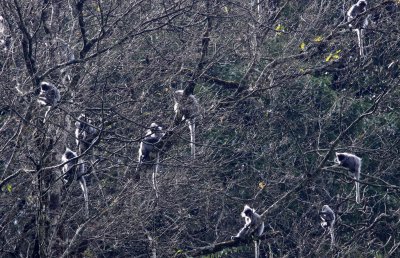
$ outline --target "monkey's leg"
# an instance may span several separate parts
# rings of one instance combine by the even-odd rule
[[[195,157],[195,119],[190,119],[191,120],[188,120],[190,133],[190,137],[191,143],[190,141],[191,150],[191,154],[194,159]]]
[[[85,178],[83,177],[85,176],[82,176],[78,179],[83,193],[85,205],[85,215],[87,219],[89,216],[89,204],[88,195],[88,191]]]
[[[240,230],[237,234],[236,236],[232,236],[231,239],[233,240],[238,239],[242,239],[248,235],[249,229],[247,225],[244,226],[244,227],[240,229]]]
[[[142,143],[140,146],[139,152],[138,161],[135,171],[135,180],[138,181],[140,180],[140,175],[139,168],[140,168],[142,163],[144,159],[144,155],[142,153]]]
[[[43,123],[45,123],[47,118],[47,116],[50,110],[51,110],[51,106],[50,105],[44,115]]]

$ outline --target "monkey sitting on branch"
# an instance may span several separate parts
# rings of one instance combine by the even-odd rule
[[[240,228],[240,230],[236,236],[231,236],[232,240],[236,240],[245,239],[252,236],[257,238],[261,236],[263,234],[264,230],[264,223],[260,215],[247,205],[245,205],[243,211],[241,212],[241,216],[246,219],[245,220],[245,224],[241,230]],[[259,252],[260,242],[259,238],[254,240],[255,248],[255,258],[259,258]]]

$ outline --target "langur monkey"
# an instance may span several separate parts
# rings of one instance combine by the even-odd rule
[[[80,114],[79,118],[78,116],[78,121],[75,122],[75,135],[77,147],[77,155],[81,155],[86,152],[93,143],[98,135],[99,135],[99,130],[91,126],[92,121],[83,114]],[[90,157],[87,159],[89,166],[85,173],[92,173],[96,176],[94,172],[94,169],[92,161],[92,155],[87,155]],[[89,152],[92,153],[92,151]]]
[[[90,125],[91,121],[91,120],[87,118],[84,114],[82,114],[78,117],[78,121],[75,122],[75,128],[76,126],[75,133],[76,141],[78,153],[80,155],[86,151],[90,146],[92,144],[98,133],[97,129]]]
[[[162,132],[162,127],[156,123],[152,123],[147,131],[146,130],[145,136],[141,142],[138,153],[138,164],[136,170],[136,174],[139,168],[143,162],[150,161],[150,153],[156,153],[156,164],[155,169],[152,176],[153,187],[156,192],[156,196],[158,197],[158,188],[156,180],[156,176],[159,171],[159,160],[160,162],[159,149],[155,145],[160,142],[165,133]]]
[[[264,230],[264,223],[260,215],[256,213],[254,209],[251,208],[247,205],[245,205],[243,211],[241,212],[241,216],[246,219],[245,220],[245,224],[242,229],[241,228],[237,235],[232,237],[232,240],[237,240],[244,239],[250,236],[260,237],[263,234]],[[256,239],[255,241],[254,239],[255,247],[255,258],[259,257],[260,240]]]
[[[361,166],[361,162],[362,164],[361,158],[353,154],[347,153],[343,152],[345,153],[336,153],[335,156],[336,154],[335,162],[339,165],[344,167],[348,169],[353,177],[357,180],[360,180]],[[360,200],[360,189],[359,182],[357,181],[355,182],[356,190],[356,202],[358,203],[362,202]]]
[[[368,20],[368,16],[359,18],[355,20],[354,19],[360,14],[366,11],[367,9],[367,1],[365,0],[359,0],[357,3],[351,6],[347,13],[347,18],[348,22],[352,22],[348,26],[356,31],[358,39],[358,43],[360,51],[360,56],[363,57],[364,55],[364,43],[363,41],[364,37],[363,32],[364,34],[364,30],[368,25],[369,21]]]
[[[78,181],[81,187],[83,193],[85,205],[85,215],[88,219],[89,213],[89,208],[88,191],[85,178],[84,176],[85,172],[85,168],[84,163],[78,164],[78,160],[73,158],[76,158],[77,156],[76,152],[73,151],[67,147],[66,150],[62,156],[62,163],[67,162],[63,165],[62,169],[64,180],[64,181],[68,187],[72,182],[75,178]],[[70,159],[75,159],[73,160]]]
[[[37,101],[40,105],[48,107],[48,108],[44,116],[43,124],[44,123],[45,123],[47,116],[48,112],[50,111],[52,107],[56,106],[60,100],[60,93],[56,86],[50,83],[44,81],[40,83],[40,91],[39,96]]]
[[[331,208],[327,205],[324,205],[319,213],[321,220],[322,220],[321,225],[324,229],[328,229],[331,237],[331,247],[333,247],[335,243],[334,232],[334,227],[335,221],[336,219],[335,214]]]
[[[195,118],[200,115],[200,106],[197,99],[194,95],[186,95],[183,90],[178,90],[174,92],[174,102],[175,122],[177,118],[178,119],[186,120],[188,124],[190,132],[190,138],[191,154],[194,159],[195,155]]]

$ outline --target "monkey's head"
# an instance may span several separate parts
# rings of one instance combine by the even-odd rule
[[[86,122],[87,120],[86,115],[85,117],[85,113],[84,115],[83,113],[79,115],[78,120],[80,120]]]
[[[254,212],[254,210],[247,205],[245,205],[243,210],[241,214],[242,217],[251,217]]]
[[[79,121],[77,121],[75,122],[75,126],[80,129],[85,129],[85,128],[87,125],[88,120],[84,114],[80,114],[78,118]]]
[[[175,100],[178,102],[180,102],[184,95],[184,90],[176,90],[173,95]]]
[[[52,89],[53,85],[47,82],[41,82],[40,85],[42,91],[47,91],[51,89]]]
[[[150,128],[152,130],[159,130],[161,127],[156,123],[151,123]]]
[[[321,208],[321,213],[323,213],[331,210],[329,206],[327,205],[323,205],[322,210]]]
[[[357,4],[358,6],[362,8],[366,7],[367,3],[367,1],[365,0],[359,0]]]
[[[161,135],[162,129],[163,129],[161,125],[160,127],[157,123],[153,123],[151,124],[149,130],[150,128],[151,133],[158,135]]]
[[[70,159],[75,158],[77,156],[75,152],[74,152],[70,149],[67,147],[65,152],[64,154],[65,158],[69,160]]]
[[[342,160],[345,160],[347,156],[346,155],[345,153],[338,153],[336,152],[335,154],[338,162],[340,163],[344,161]]]

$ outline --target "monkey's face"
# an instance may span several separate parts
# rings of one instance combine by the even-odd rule
[[[363,0],[361,0],[358,2],[358,6],[361,6],[359,7],[364,8],[367,4],[367,2]]]
[[[41,90],[43,91],[47,91],[51,89],[51,86],[49,84],[45,83],[42,82],[41,85]]]
[[[162,130],[162,128],[160,125],[159,127],[157,123],[153,123],[150,125],[150,129],[152,132],[156,132]]]
[[[87,119],[85,115],[83,114],[81,114],[78,118],[79,121],[87,122]]]
[[[69,151],[65,153],[66,160],[67,158],[68,160],[74,158],[75,156],[73,152]]]
[[[244,216],[251,217],[253,213],[254,212],[250,209],[246,209],[242,212],[246,215]]]
[[[336,151],[335,156],[336,154],[336,158],[335,162],[336,162],[340,164],[346,159],[346,155],[342,153],[337,153]]]
[[[184,92],[183,90],[178,90],[174,92],[174,97],[177,102],[181,102],[182,98],[183,98]]]
[[[337,158],[340,163],[343,162],[344,158],[345,160],[345,155],[341,154],[337,154]]]
[[[85,122],[78,122],[79,124],[77,126],[78,129],[83,131],[87,129],[88,128],[88,124]]]

